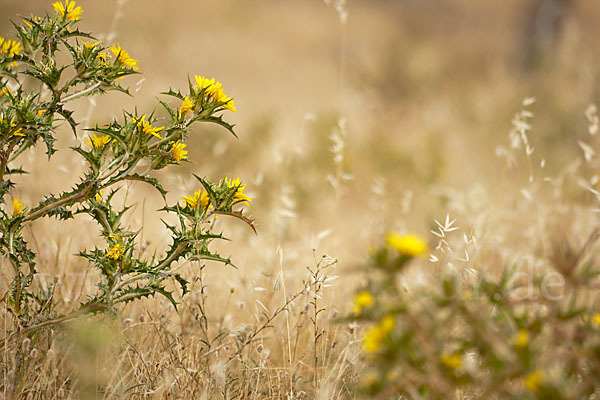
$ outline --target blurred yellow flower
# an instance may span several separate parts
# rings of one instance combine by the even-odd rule
[[[11,93],[11,89],[8,87],[4,87],[4,89],[3,87],[1,91],[0,89],[0,97],[2,97],[3,96]]]
[[[103,190],[100,190],[97,194],[96,192],[95,199],[98,203],[99,202],[102,200],[103,194]]]
[[[374,302],[374,298],[370,292],[365,290],[355,295],[353,302],[353,311],[357,314],[361,313],[362,309],[366,307],[367,308],[372,306]]]
[[[419,236],[413,234],[409,234],[402,236],[396,233],[391,233],[387,234],[386,241],[388,246],[396,250],[401,254],[408,257],[412,257],[421,255],[427,252],[427,245],[424,239]]]
[[[195,103],[190,99],[186,96],[183,101],[181,106],[179,110],[182,115],[184,115],[192,111],[195,106]]]
[[[95,134],[92,134],[92,137],[85,137],[84,140],[85,144],[91,147],[96,148],[101,148],[111,141],[111,138],[108,136],[102,136],[100,137]]]
[[[24,203],[20,202],[17,198],[13,198],[13,216],[17,216],[23,213],[24,211],[23,212]]]
[[[524,386],[531,391],[537,391],[542,386],[543,376],[543,372],[538,369],[536,369],[525,377],[523,380]]]
[[[139,69],[136,65],[138,60],[132,59],[129,55],[125,50],[121,48],[120,44],[117,44],[117,46],[112,45],[109,49],[115,56],[117,61],[123,65],[135,69]]]
[[[185,150],[186,144],[179,141],[178,141],[173,144],[171,149],[171,153],[173,157],[178,163],[182,160],[188,159],[187,158],[188,151]]]
[[[592,318],[592,324],[595,326],[600,326],[600,314],[596,313],[595,313]]]
[[[209,206],[209,196],[207,192],[201,190],[196,191],[193,196],[185,196],[181,199],[184,201],[184,208],[186,207],[195,208],[199,201],[202,208]]]
[[[527,331],[525,330],[520,330],[515,336],[514,341],[514,345],[519,348],[523,348],[527,346],[529,342],[529,335]]]
[[[460,354],[456,353],[453,354],[445,353],[440,358],[443,364],[447,367],[453,369],[457,369],[461,368],[462,364],[462,358]]]
[[[81,15],[84,12],[80,6],[75,7],[76,5],[76,1],[65,0],[64,4],[60,1],[53,3],[54,10],[57,12],[60,17],[66,17],[66,19],[73,22],[79,20]]]
[[[382,318],[380,323],[370,328],[365,334],[363,341],[363,347],[366,353],[371,353],[375,352],[379,350],[383,342],[390,334],[393,330],[395,325],[395,321],[393,315],[388,315]]]

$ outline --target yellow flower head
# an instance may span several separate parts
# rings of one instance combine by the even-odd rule
[[[234,112],[236,111],[235,103],[232,98],[227,96],[223,91],[221,87],[222,85],[219,81],[215,82],[215,78],[209,79],[203,76],[195,75],[195,81],[198,87],[198,92],[204,91],[204,94],[210,96],[215,102],[220,103],[224,103],[222,106],[223,108],[228,109]]]
[[[210,81],[207,77],[195,75],[195,81],[198,87],[198,90],[201,91],[209,88],[215,84],[215,82],[214,78],[210,79]]]
[[[65,18],[72,22],[79,20],[81,15],[84,12],[80,6],[75,7],[76,3],[75,1],[65,0],[64,4],[60,1],[53,3],[53,7],[56,12],[61,18]]]
[[[362,291],[356,295],[353,300],[353,310],[355,314],[360,314],[363,308],[367,308],[372,306],[374,302],[374,298],[370,292],[365,290],[366,291]]]
[[[11,89],[8,87],[3,87],[1,91],[0,89],[0,97],[5,96],[3,95],[7,95],[11,93]]]
[[[111,138],[108,136],[102,136],[100,137],[95,134],[92,134],[92,137],[85,137],[84,140],[85,144],[91,147],[96,148],[101,148],[111,141]]]
[[[595,326],[600,326],[600,314],[596,313],[595,313],[592,318],[592,324]]]
[[[20,136],[22,137],[27,136],[23,133],[22,132],[22,127],[17,127],[19,128],[14,129],[17,125],[13,117],[10,121],[9,127],[10,131],[9,134],[16,136]],[[3,120],[0,116],[0,122],[4,121]]]
[[[424,239],[414,234],[410,234],[402,236],[398,234],[392,232],[387,235],[386,240],[388,246],[396,250],[401,254],[408,257],[412,257],[421,255],[427,252],[427,245]]]
[[[23,213],[24,211],[23,212],[24,203],[20,202],[17,198],[13,198],[13,216],[17,216]]]
[[[222,89],[219,89],[215,94],[214,92],[213,97],[216,102],[221,103],[225,103],[221,106],[223,107],[230,110],[230,111],[235,112],[236,110],[235,103],[233,99],[225,94]]]
[[[108,257],[114,260],[116,260],[122,257],[123,253],[123,246],[121,243],[117,243],[111,247],[109,247],[109,250],[107,254]]]
[[[186,144],[181,142],[182,141],[177,141],[172,145],[171,152],[172,157],[179,163],[182,160],[188,159],[187,158],[188,151],[184,149],[188,146]]]
[[[96,192],[95,199],[98,203],[99,202],[102,200],[103,194],[103,190],[100,190],[97,194]]]
[[[186,96],[183,101],[179,111],[183,115],[187,114],[188,112],[192,111],[195,106],[195,103]]]
[[[21,43],[17,41],[11,40],[7,40],[1,37],[0,38],[0,51],[5,54],[9,57],[13,57],[21,53],[22,47]]]
[[[99,59],[101,64],[105,66],[107,66],[106,65],[108,58],[108,54],[105,52],[99,52],[96,57]]]
[[[389,336],[393,330],[395,325],[395,321],[393,315],[388,315],[382,318],[380,323],[370,328],[365,334],[363,341],[363,347],[366,353],[372,353],[377,352],[380,348],[382,344]]]
[[[461,368],[462,364],[462,358],[460,354],[456,353],[453,354],[446,353],[442,354],[441,359],[442,363],[447,367],[451,369],[457,369]]]
[[[146,115],[145,113],[139,120],[137,124],[138,129],[139,129],[146,135],[152,135],[158,138],[158,139],[162,139],[162,137],[157,133],[164,129],[164,126],[160,127],[153,127],[151,123],[145,121]]]
[[[82,40],[82,42],[84,46],[87,50],[92,49],[96,46],[102,43],[102,41],[94,42],[93,40],[87,41]]]
[[[136,67],[137,61],[129,56],[129,54],[125,50],[121,48],[120,44],[117,44],[117,46],[112,45],[109,49],[115,56],[117,61],[123,65],[138,70],[140,68]]]
[[[239,178],[232,180],[226,177],[225,176],[224,180],[228,188],[237,188],[232,200],[236,201],[245,202],[247,205],[252,199],[244,194],[244,190],[246,185],[241,182]],[[218,184],[221,184],[223,181],[222,181]]]
[[[520,330],[517,334],[514,339],[514,345],[519,348],[523,348],[527,346],[529,342],[529,335],[527,331],[525,330]]]
[[[209,197],[208,192],[200,190],[196,191],[193,196],[185,196],[181,199],[184,201],[184,207],[196,208],[198,201],[200,205],[203,209],[209,205]]]
[[[107,256],[112,259],[115,260],[121,258],[124,252],[124,248],[121,241],[121,237],[117,234],[109,234],[109,238],[114,240],[118,242],[111,246],[109,243],[108,247],[109,251],[108,250]]]
[[[539,390],[543,383],[543,374],[541,370],[537,369],[536,369],[525,377],[523,380],[524,386],[529,390],[534,392]]]

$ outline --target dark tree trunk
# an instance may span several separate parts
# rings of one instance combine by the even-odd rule
[[[573,2],[572,0],[536,0],[526,19],[524,33],[524,41],[523,46],[520,46],[522,50],[522,59],[523,67],[528,70],[535,69],[552,57],[555,52],[562,33],[562,28]]]

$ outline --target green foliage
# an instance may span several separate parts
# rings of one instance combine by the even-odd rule
[[[407,237],[390,240],[386,243],[374,249],[367,267],[370,279],[354,300],[354,313],[347,318],[368,326],[362,336],[362,350],[366,365],[358,391],[369,398],[445,399],[450,397],[465,398],[505,398],[550,399],[595,398],[600,392],[600,316],[592,301],[596,289],[592,279],[599,275],[590,246],[596,238],[592,237],[584,247],[560,246],[545,276],[533,275],[527,283],[517,268],[506,269],[496,277],[482,274],[476,278],[466,279],[455,272],[433,280],[426,287],[411,292],[401,284],[419,252],[410,252]],[[562,286],[557,276],[563,277]]]
[[[119,45],[107,47],[76,27],[81,11],[79,7],[61,11],[56,3],[54,12],[41,18],[29,17],[14,25],[18,41],[0,41],[0,202],[5,205],[0,211],[0,254],[9,260],[14,274],[10,292],[1,295],[22,332],[32,331],[85,313],[115,312],[117,304],[161,294],[177,308],[174,292],[167,289],[169,280],[174,282],[184,296],[188,291],[188,282],[172,268],[181,259],[209,260],[231,265],[231,261],[210,250],[212,240],[225,239],[222,234],[213,232],[216,215],[229,215],[242,219],[254,229],[251,219],[238,210],[239,203],[251,200],[243,194],[243,185],[238,181],[223,180],[217,185],[204,178],[197,178],[208,194],[205,202],[167,205],[160,211],[177,215],[177,226],[166,225],[172,234],[172,243],[164,256],[155,254],[149,259],[140,258],[136,232],[129,231],[123,224],[123,217],[131,206],[119,208],[112,199],[125,181],[137,181],[149,184],[166,200],[167,191],[156,177],[150,176],[153,171],[179,164],[187,159],[185,140],[195,122],[207,122],[221,125],[234,135],[233,126],[224,121],[220,112],[228,109],[235,111],[233,100],[224,95],[218,82],[209,81],[202,87],[196,87],[190,82],[188,95],[170,91],[164,94],[184,102],[180,108],[159,100],[169,115],[163,127],[156,127],[157,120],[153,112],[146,114],[124,111],[121,119],[88,130],[84,144],[70,150],[87,161],[88,169],[75,187],[59,194],[48,194],[36,205],[26,205],[10,194],[16,189],[10,175],[27,173],[13,166],[24,151],[43,141],[49,159],[55,154],[56,128],[66,121],[75,135],[81,134],[69,103],[78,98],[105,94],[110,91],[129,92],[121,83],[122,78],[137,73],[136,61]],[[50,306],[53,290],[33,289],[32,283],[36,274],[36,256],[23,237],[24,228],[39,218],[55,217],[57,221],[75,218],[82,214],[89,215],[99,226],[107,247],[82,251],[79,255],[101,273],[96,293],[68,314],[58,316]],[[9,197],[13,199],[13,213],[6,210]],[[62,64],[66,54],[71,58]]]

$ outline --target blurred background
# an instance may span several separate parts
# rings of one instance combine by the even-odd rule
[[[551,191],[546,176],[560,176],[573,160],[583,157],[578,142],[587,135],[586,109],[599,98],[600,3],[582,0],[515,0],[474,2],[469,0],[233,1],[79,0],[84,10],[80,27],[108,43],[120,43],[138,63],[141,75],[125,78],[133,97],[111,92],[92,104],[84,98],[74,106],[82,128],[119,118],[122,107],[161,114],[156,98],[171,87],[186,90],[186,79],[197,74],[218,79],[239,110],[224,117],[237,125],[238,141],[219,127],[198,127],[189,138],[190,162],[164,175],[171,202],[198,189],[191,172],[217,180],[224,176],[241,177],[253,199],[248,211],[256,217],[258,236],[235,221],[221,221],[232,242],[220,247],[224,255],[235,254],[233,260],[240,270],[206,270],[215,279],[208,292],[231,286],[251,295],[256,287],[267,286],[280,269],[293,285],[301,285],[300,271],[313,262],[313,248],[318,258],[325,253],[338,258],[341,270],[351,272],[370,246],[389,230],[412,231],[427,235],[435,219],[442,221],[447,214],[460,217],[458,223],[486,244],[477,251],[495,253],[497,242],[514,243],[513,252],[535,219],[519,205],[537,190],[541,199]],[[41,220],[36,228],[43,268],[53,276],[60,271],[85,271],[87,266],[73,254],[98,241],[93,224],[76,237],[65,234],[79,228],[82,221],[64,224]],[[22,178],[22,197],[29,205],[61,184],[66,189],[77,180],[83,164],[67,152],[48,165],[40,150],[29,157],[31,176]],[[143,246],[150,253],[167,249],[167,236],[156,210],[162,206],[160,196],[139,185],[131,188],[144,198],[132,212],[130,224],[143,228]],[[533,97],[530,141],[536,152],[527,158],[523,149],[511,148],[509,137],[513,116],[522,109],[522,99]],[[0,31],[10,32],[9,16],[51,13],[50,1],[4,0]],[[83,138],[83,130],[76,139],[64,126],[59,147],[72,146]],[[503,219],[521,222],[492,229],[494,222]],[[348,274],[350,281],[356,284],[356,275]]]

